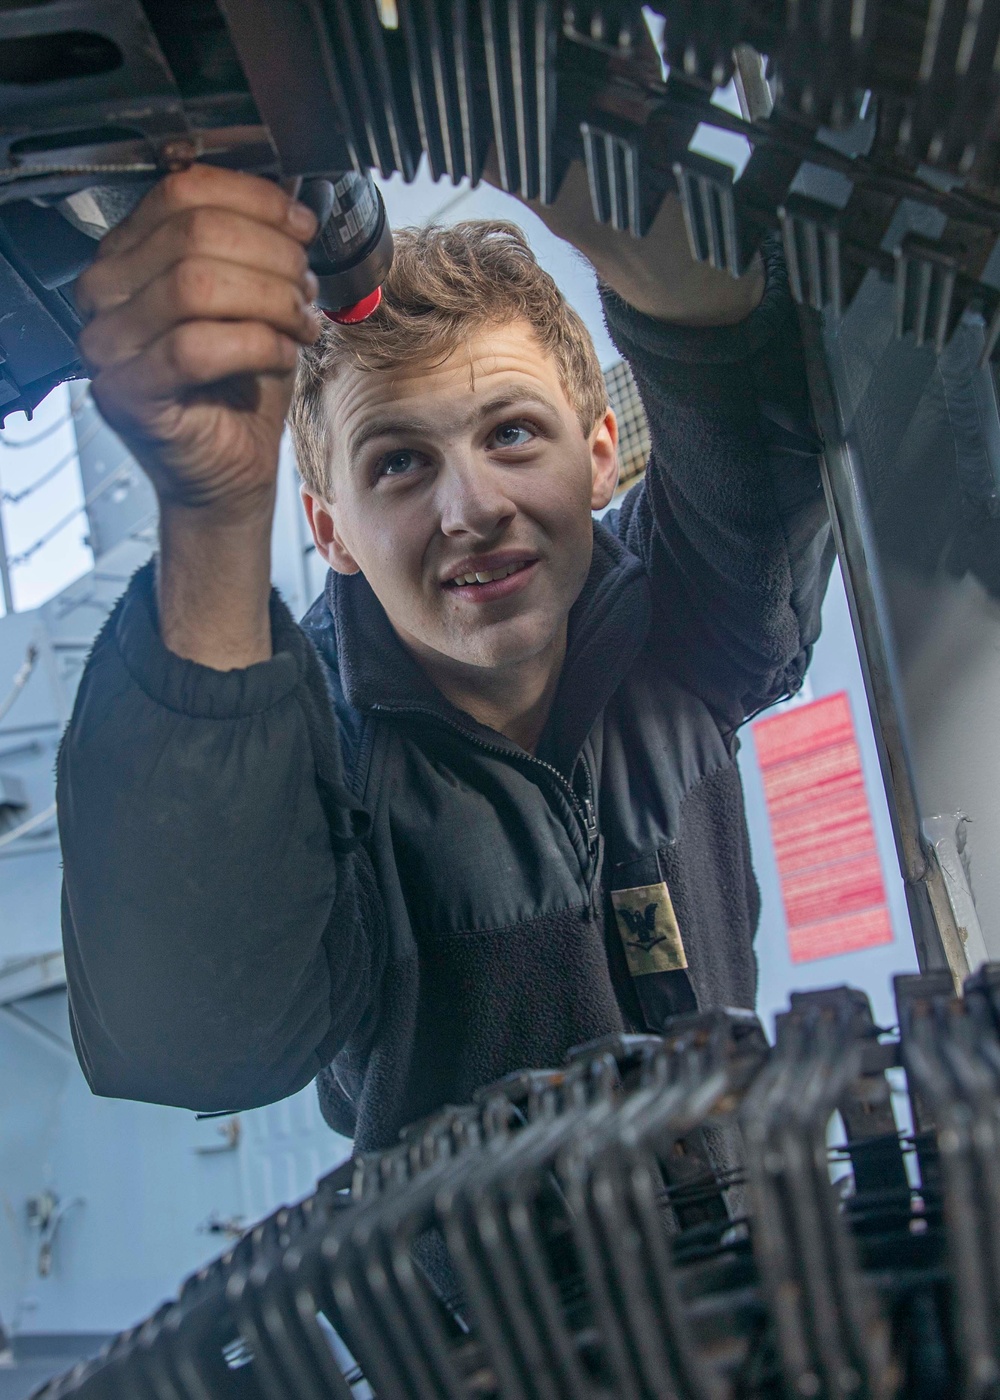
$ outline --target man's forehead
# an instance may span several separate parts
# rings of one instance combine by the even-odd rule
[[[555,359],[541,347],[527,322],[471,335],[443,359],[390,370],[366,370],[346,365],[326,389],[327,407],[337,439],[348,444],[370,419],[386,420],[398,414],[402,420],[428,419],[428,426],[445,427],[445,420],[479,414],[532,397],[555,408],[563,408],[565,397]]]

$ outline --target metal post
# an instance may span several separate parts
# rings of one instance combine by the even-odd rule
[[[15,612],[11,583],[9,563],[6,545],[3,517],[2,501],[0,501],[0,586],[3,598],[5,615],[9,615]]]
[[[867,494],[851,446],[844,431],[825,352],[820,314],[802,306],[799,313],[814,418],[824,442],[822,475],[869,702],[881,770],[887,797],[920,970],[949,969],[958,989],[970,969],[940,867],[924,836],[895,691],[877,556],[870,533]]]

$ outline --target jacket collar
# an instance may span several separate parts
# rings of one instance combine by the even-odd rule
[[[587,734],[644,645],[650,624],[651,605],[648,581],[643,566],[605,527],[595,522],[593,559],[587,580],[569,615],[567,655],[543,744],[546,759],[569,774]],[[347,702],[362,713],[411,713],[415,710],[430,713],[503,746],[517,747],[455,707],[447,700],[401,644],[368,581],[360,574],[346,576],[330,571],[326,586],[326,602],[333,620],[340,679]]]

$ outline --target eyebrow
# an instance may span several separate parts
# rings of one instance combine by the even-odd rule
[[[381,415],[363,422],[348,438],[348,456],[354,459],[370,441],[382,437],[414,435],[430,435],[440,426],[423,419]],[[486,417],[516,406],[534,405],[553,411],[557,408],[548,397],[537,391],[515,387],[499,392],[481,406],[478,406],[457,425],[458,431],[467,430]]]

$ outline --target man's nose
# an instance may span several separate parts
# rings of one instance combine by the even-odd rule
[[[506,491],[504,475],[501,471],[471,454],[456,453],[448,459],[439,477],[439,507],[442,532],[450,537],[467,535],[485,538],[494,535],[512,520],[517,510]]]

